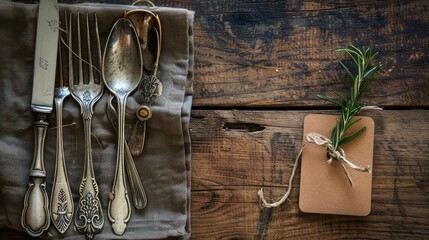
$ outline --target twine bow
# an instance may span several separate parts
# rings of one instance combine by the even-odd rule
[[[344,172],[346,175],[352,187],[356,185],[355,184],[349,172],[345,166],[346,165],[352,169],[362,172],[369,172],[371,175],[372,169],[371,165],[364,167],[359,166],[348,160],[345,151],[341,148],[339,146],[338,150],[335,150],[334,147],[331,142],[328,138],[320,134],[312,132],[312,133],[307,134],[307,140],[309,143],[313,143],[317,145],[324,146],[326,147],[328,157],[330,158],[327,161],[328,164],[332,164],[333,160],[338,160],[343,168]]]

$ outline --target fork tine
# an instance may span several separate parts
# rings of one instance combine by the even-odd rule
[[[74,84],[74,77],[73,64],[72,41],[72,13],[70,13],[69,20],[68,24],[67,21],[67,14],[66,17],[66,24],[67,28],[66,30],[67,34],[68,52],[68,64],[69,82],[69,87],[72,87]]]
[[[59,80],[59,87],[63,87],[64,86],[63,71],[62,64],[62,60],[61,39],[61,32],[59,32],[58,45],[58,62]]]
[[[79,63],[78,68],[78,72],[79,76],[78,80],[78,84],[83,84],[83,69],[82,54],[81,37],[80,20],[80,14],[78,11],[77,16],[77,24],[78,42],[78,58],[79,56],[78,63]]]
[[[101,71],[102,67],[102,52],[101,48],[99,32],[98,23],[97,15],[95,14],[94,13],[95,21],[95,27],[97,43],[98,57],[98,67],[99,71]],[[101,85],[103,81],[102,79],[102,75],[101,72],[99,72],[99,81]]]
[[[89,75],[89,83],[94,83],[93,65],[92,62],[91,43],[91,40],[89,28],[89,16],[90,15],[86,14],[86,23],[87,37],[88,51]]]

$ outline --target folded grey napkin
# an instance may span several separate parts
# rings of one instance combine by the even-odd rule
[[[97,102],[94,108],[92,132],[92,150],[96,180],[99,185],[101,201],[105,218],[105,224],[102,232],[95,236],[96,239],[161,239],[170,237],[184,239],[190,237],[190,150],[189,123],[192,99],[193,61],[193,19],[194,13],[185,9],[165,8],[160,7],[150,9],[158,14],[162,22],[163,38],[159,69],[157,75],[163,85],[163,94],[152,103],[153,117],[147,123],[145,148],[141,156],[134,159],[147,194],[148,204],[144,210],[136,210],[132,205],[132,215],[124,236],[115,236],[107,217],[108,194],[112,186],[116,161],[117,137],[106,116],[106,106],[109,94],[106,87],[102,99]],[[4,2],[0,4],[0,188],[0,228],[7,227],[21,231],[21,215],[28,182],[28,172],[32,163],[34,145],[33,118],[30,106],[32,92],[33,64],[38,5]],[[83,174],[84,148],[83,126],[79,105],[71,96],[65,99],[63,114],[63,128],[66,165],[75,207],[79,199],[78,189]],[[117,5],[94,4],[81,4],[77,5],[60,5],[60,14],[64,14],[66,8],[68,12],[97,13],[102,43],[104,45],[111,27],[115,21],[123,15],[125,11],[136,7]],[[51,193],[55,164],[55,111],[49,117],[50,124],[46,139],[45,152],[46,178],[48,197]],[[84,235],[75,232],[72,225],[63,236],[52,225],[42,236],[43,238],[66,239],[85,239]],[[127,101],[126,130],[129,134],[136,120],[135,111],[139,105],[136,92]]]

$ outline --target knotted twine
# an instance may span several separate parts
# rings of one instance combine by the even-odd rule
[[[359,166],[348,160],[344,150],[339,147],[338,150],[335,150],[330,139],[320,134],[312,132],[306,135],[307,143],[313,143],[320,146],[325,146],[329,158],[327,161],[328,164],[332,164],[333,160],[336,160],[340,162],[345,174],[346,175],[351,186],[355,186],[350,174],[345,165],[357,171],[364,172],[372,173],[372,166],[363,167]],[[289,196],[291,191],[293,179],[295,175],[296,169],[303,150],[305,146],[305,143],[300,150],[295,160],[291,175],[289,179],[289,183],[288,188],[286,192],[278,202],[268,203],[264,197],[263,190],[262,188],[257,192],[261,202],[261,206],[267,208],[271,208],[276,207],[282,204]]]

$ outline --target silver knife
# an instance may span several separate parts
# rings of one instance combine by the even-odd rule
[[[46,175],[44,164],[44,145],[47,128],[49,124],[46,120],[48,116],[53,110],[53,101],[56,69],[59,28],[59,13],[57,0],[40,0],[37,25],[34,65],[33,87],[31,109],[35,114],[34,130],[35,138],[34,155],[32,165],[29,174],[29,187],[25,196],[21,222],[22,226],[26,229],[27,233],[32,236],[40,236],[45,230],[49,228],[49,210],[45,179]]]

